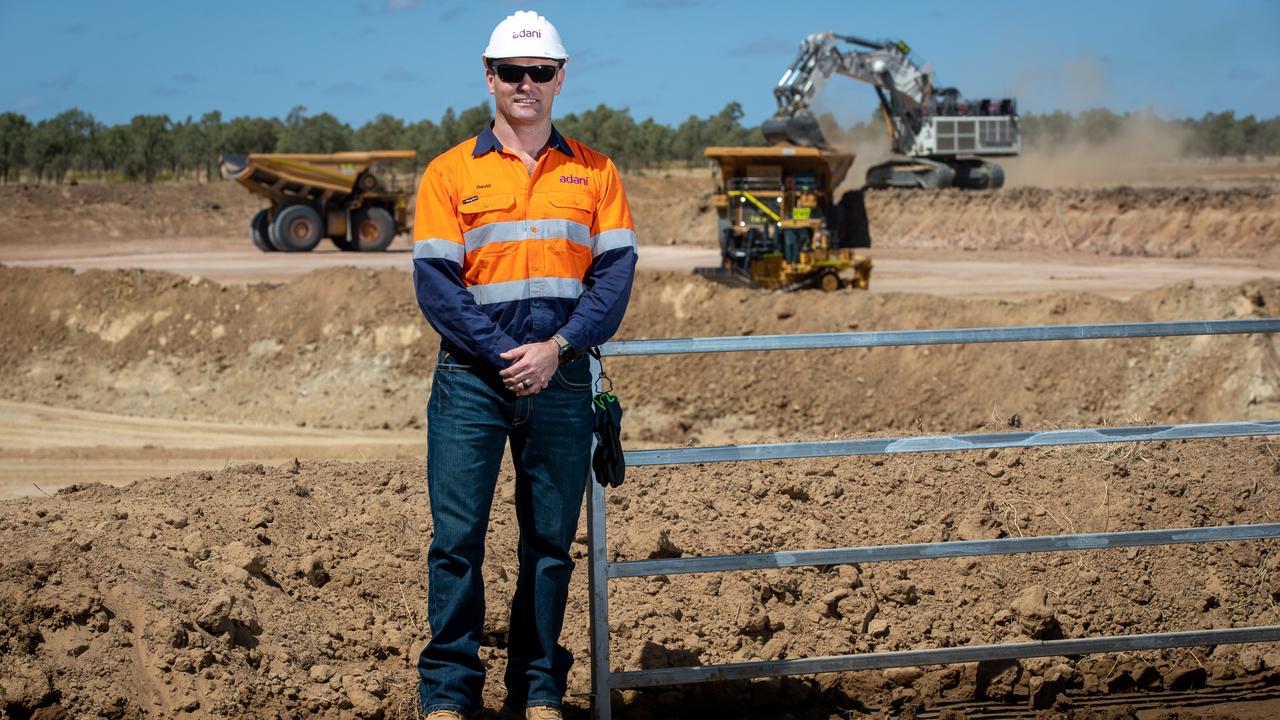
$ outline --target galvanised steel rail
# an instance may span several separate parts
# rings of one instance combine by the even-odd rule
[[[629,356],[671,354],[906,346],[1071,340],[1116,339],[1280,332],[1280,319],[1235,320],[1094,324],[861,332],[634,340],[612,341],[600,347],[602,356]]]
[[[611,717],[610,690],[759,677],[964,662],[1235,643],[1280,641],[1280,625],[1071,639],[730,664],[613,672],[609,657],[608,581],[613,578],[885,561],[1267,539],[1280,538],[1280,523],[1051,536],[702,557],[608,562],[604,489],[591,481],[588,508],[592,713],[597,720]],[[1280,435],[1280,421],[1128,427],[1107,427],[1028,432],[861,439],[635,451],[626,453],[627,464],[635,466],[953,451],[964,450]],[[619,341],[601,347],[602,355],[614,356],[1065,340],[1110,339],[1280,332],[1280,319],[1187,322],[1101,324]]]
[[[1091,428],[1044,431],[816,441],[727,446],[657,449],[623,453],[628,466],[684,464],[892,454],[1135,442],[1258,436],[1280,434],[1280,421],[1249,421],[1249,422]]]
[[[654,669],[613,673],[612,687],[618,689],[805,674],[1012,659],[1031,657],[1065,656],[1104,652],[1117,652],[1240,643],[1280,641],[1280,626],[1190,631],[971,646],[809,658],[785,661],[764,661],[707,666]]]
[[[755,570],[797,567],[1034,553],[1266,539],[1280,537],[1280,524],[1243,525],[1010,538],[984,540],[811,550],[611,562],[607,570],[609,579],[694,573]]]

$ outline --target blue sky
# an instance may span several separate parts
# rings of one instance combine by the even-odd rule
[[[1024,112],[1073,111],[1102,106],[1122,112],[1150,108],[1163,117],[1197,116],[1225,108],[1266,118],[1280,113],[1280,0],[1019,2],[987,0],[952,2],[685,0],[624,0],[523,2],[435,0],[131,0],[124,2],[37,0],[0,0],[0,41],[6,70],[0,74],[0,110],[16,110],[37,121],[76,106],[107,123],[122,123],[137,113],[167,114],[176,119],[218,108],[225,115],[282,116],[298,104],[357,125],[384,111],[410,120],[437,119],[448,105],[460,110],[487,99],[479,58],[493,25],[515,9],[535,8],[558,25],[571,56],[566,89],[556,106],[557,115],[605,104],[668,124],[716,112],[732,99],[742,103],[748,123],[758,123],[773,111],[772,88],[807,33],[826,30],[877,38],[902,38],[935,69],[939,85],[954,85],[969,97],[1016,95]],[[842,118],[865,119],[876,104],[871,87],[839,77],[830,84],[820,106]]]

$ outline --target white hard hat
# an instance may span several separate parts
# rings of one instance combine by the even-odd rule
[[[488,59],[522,57],[545,58],[559,60],[567,60],[568,56],[555,26],[544,17],[533,11],[517,11],[500,22],[493,31],[483,55]]]

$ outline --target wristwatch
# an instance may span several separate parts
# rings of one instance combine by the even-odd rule
[[[550,338],[559,346],[559,361],[563,363],[573,359],[576,353],[570,343],[561,334],[557,333]]]

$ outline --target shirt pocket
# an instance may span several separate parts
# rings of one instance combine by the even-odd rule
[[[583,225],[589,230],[592,224],[597,206],[597,199],[588,193],[550,192],[545,197],[547,217],[566,220]]]
[[[469,236],[466,243],[468,252],[485,243],[480,241],[483,236],[490,235],[501,228],[484,229],[488,225],[510,219],[509,216],[515,205],[515,195],[511,193],[497,193],[469,198],[457,204],[457,216],[465,237]]]

